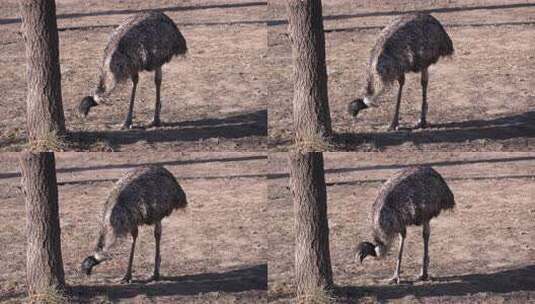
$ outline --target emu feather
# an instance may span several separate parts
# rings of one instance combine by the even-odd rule
[[[172,174],[162,166],[145,166],[130,170],[117,182],[109,194],[104,207],[100,225],[100,229],[94,254],[86,258],[82,264],[82,270],[89,275],[93,267],[106,260],[110,259],[109,252],[117,240],[131,234],[133,239],[127,272],[122,281],[129,282],[131,278],[132,267],[135,244],[137,238],[138,226],[145,225],[155,225],[156,250],[155,265],[153,279],[157,280],[159,276],[159,266],[160,262],[159,245],[161,234],[161,220],[171,214],[174,210],[185,208],[187,204],[186,195]]]
[[[91,96],[86,96],[79,104],[78,111],[81,116],[87,116],[91,108],[107,97],[113,92],[117,85],[131,79],[133,85],[129,109],[123,128],[130,128],[132,124],[133,106],[138,79],[138,74],[143,71],[155,71],[156,99],[154,119],[151,125],[157,127],[160,123],[160,110],[161,106],[160,95],[160,89],[162,78],[162,66],[167,63],[175,56],[186,54],[187,48],[186,41],[174,22],[162,12],[149,12],[135,15],[126,19],[123,23],[112,32],[104,52],[104,56],[101,64],[98,84]]]
[[[397,265],[392,281],[398,283],[404,241],[406,234],[406,227],[412,225],[423,226],[424,248],[424,258],[420,279],[427,280],[427,269],[429,261],[428,254],[428,243],[430,232],[429,222],[432,218],[436,217],[444,210],[452,209],[455,205],[454,196],[447,184],[439,173],[427,166],[411,167],[401,170],[384,183],[372,208],[372,230],[373,242],[361,242],[356,248],[356,258],[362,262],[367,255],[378,257],[384,257],[387,253],[395,236],[400,235],[400,247]]]
[[[422,98],[422,110],[420,120],[417,127],[426,127],[428,67],[437,62],[441,57],[453,55],[454,50],[452,41],[438,20],[428,14],[420,14],[403,15],[393,20],[391,24],[382,30],[371,52],[367,69],[366,84],[363,91],[364,99],[359,98],[349,103],[348,108],[349,113],[355,117],[360,111],[369,107],[377,98],[397,81],[399,85],[398,97],[394,117],[389,129],[397,129],[399,124],[399,110],[402,89],[405,81],[405,74],[411,72],[421,72]]]

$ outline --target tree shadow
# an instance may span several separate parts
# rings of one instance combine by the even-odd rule
[[[193,121],[187,121],[171,123],[164,123],[162,127],[150,129],[135,128],[130,130],[96,131],[83,131],[71,132],[69,135],[69,140],[74,143],[79,145],[82,149],[90,147],[98,142],[107,142],[111,147],[115,149],[125,145],[136,143],[142,141],[149,143],[173,142],[182,141],[199,141],[222,138],[227,139],[236,139],[256,136],[259,137],[267,137],[267,110],[260,110],[252,113],[244,113],[223,118],[209,118]]]
[[[523,21],[519,21],[517,22],[511,22],[489,23],[477,23],[455,24],[450,24],[444,23],[443,26],[447,28],[457,28],[470,27],[468,28],[477,27],[484,27],[515,26],[530,26],[535,25],[535,22]],[[369,30],[382,30],[385,26],[364,26],[362,27],[357,26],[353,27],[346,27],[328,28],[323,31],[327,33],[340,32],[366,31]]]
[[[531,7],[535,6],[533,3],[515,3],[513,4],[487,5],[473,6],[449,7],[416,10],[412,10],[398,11],[400,10],[371,12],[349,14],[329,15],[323,16],[323,21],[335,20],[339,20],[357,18],[370,17],[393,16],[401,15],[405,14],[424,13],[430,14],[435,13],[449,13],[479,10],[498,10]],[[278,20],[269,20],[267,24],[270,26],[279,26],[288,24],[288,20],[284,19]]]
[[[190,26],[225,26],[248,25],[255,25],[264,24],[267,22],[264,20],[238,20],[236,21],[223,21],[201,22],[176,22],[177,26],[183,27]],[[57,28],[59,32],[67,31],[82,30],[104,29],[109,28],[115,28],[121,25],[119,24],[101,24],[97,25],[70,26]]]
[[[267,264],[259,264],[219,273],[204,273],[191,275],[163,277],[158,282],[136,281],[128,285],[74,286],[70,286],[70,294],[82,302],[98,296],[106,296],[109,300],[113,301],[132,298],[142,295],[149,297],[172,296],[192,296],[205,293],[216,292],[234,293],[254,290],[261,291],[267,291]]]
[[[498,180],[523,179],[535,179],[535,175],[525,174],[521,175],[502,175],[494,176],[496,175],[484,176],[479,176],[457,177],[443,177],[447,181],[475,181]],[[379,183],[383,183],[387,181],[386,177],[385,179],[365,179],[345,181],[330,182],[326,182],[326,186],[341,186],[358,185]]]
[[[376,296],[378,301],[397,299],[410,295],[414,296],[418,298],[425,297],[450,296],[465,296],[480,293],[488,292],[501,294],[522,291],[535,291],[535,265],[530,265],[525,267],[490,273],[472,274],[442,277],[433,279],[433,281],[419,285],[415,285],[405,284],[397,286],[365,286],[361,287],[353,286],[342,286],[339,290],[342,295],[352,299],[357,299],[366,295],[372,294]]]
[[[435,143],[460,143],[478,140],[488,140],[495,141],[522,138],[526,139],[526,148],[528,145],[527,139],[531,138],[535,138],[535,111],[530,111],[525,113],[505,117],[501,117],[487,120],[471,120],[459,122],[454,122],[438,124],[434,124],[429,128],[412,132],[408,131],[394,132],[360,133],[338,133],[335,142],[343,150],[352,150],[363,144],[372,143],[377,147],[384,147],[401,145],[407,142],[412,142],[416,145]]]
[[[453,160],[409,163],[402,163],[383,165],[374,165],[355,167],[333,168],[324,169],[326,174],[340,174],[352,172],[367,171],[402,169],[411,166],[419,166],[423,165],[435,167],[439,167],[488,163],[488,164],[495,163],[517,162],[524,161],[535,161],[535,155],[533,156],[520,156],[510,157],[488,158]],[[471,176],[473,177],[466,177],[446,178],[450,180],[475,179],[495,179],[518,178],[529,178],[533,176],[529,175],[510,175],[508,176],[480,177]],[[266,177],[269,179],[289,178],[289,173],[269,173]],[[370,182],[370,183],[383,182],[386,180],[378,179],[376,180],[364,180],[354,181],[355,184]],[[335,184],[343,184],[343,182],[332,183]],[[329,162],[328,157],[325,162]],[[348,182],[349,184],[354,182]]]
[[[0,303],[11,301],[10,303],[15,303],[14,300],[19,298],[21,303],[26,296],[27,298],[27,294],[26,292],[14,291],[7,291],[6,293],[0,294]]]
[[[86,17],[97,16],[123,15],[127,15],[139,13],[146,13],[156,11],[170,12],[215,9],[224,9],[241,8],[259,6],[266,6],[268,2],[262,1],[257,2],[234,3],[214,4],[197,5],[183,6],[173,6],[156,8],[146,9],[132,9],[112,10],[92,12],[58,14],[57,19],[69,19]],[[7,24],[20,23],[21,19],[19,18],[7,18],[5,19],[0,19],[0,25]]]
[[[135,163],[107,164],[82,167],[56,167],[56,173],[73,173],[77,172],[101,170],[120,169],[126,169],[146,166],[150,165],[169,166],[176,166],[207,163],[217,163],[236,162],[260,160],[267,160],[267,155],[254,155],[250,156],[231,157],[191,159],[189,160],[175,160]],[[0,179],[21,177],[21,172],[5,172],[0,174]],[[80,183],[102,182],[109,181],[115,181],[118,179],[96,179],[94,180],[80,181]],[[265,176],[265,174],[247,175],[238,175],[241,177],[245,177],[249,176],[254,177]],[[189,179],[199,178],[203,179],[207,177],[192,177]],[[221,178],[219,177],[213,176],[207,178]],[[228,177],[232,178],[232,175],[225,175]],[[56,163],[61,164],[61,159]],[[68,184],[72,182],[64,182],[64,184]],[[58,185],[62,183],[59,181]]]

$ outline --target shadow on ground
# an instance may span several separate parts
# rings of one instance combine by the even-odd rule
[[[254,136],[263,137],[267,136],[267,110],[261,110],[251,113],[242,113],[237,115],[221,118],[210,118],[192,121],[188,121],[172,123],[163,123],[163,127],[148,129],[140,129],[104,131],[88,131],[70,132],[70,138],[72,142],[79,143],[82,149],[89,147],[99,142],[106,142],[114,149],[120,148],[121,146],[135,143],[142,141],[149,143],[174,142],[183,141],[200,141],[215,138],[233,139],[244,138]]]
[[[127,285],[76,286],[71,286],[71,294],[80,301],[82,301],[101,296],[105,296],[112,301],[137,297],[139,295],[144,295],[148,297],[171,296],[190,296],[213,292],[233,293],[256,290],[267,290],[267,264],[258,264],[260,265],[249,266],[220,273],[206,273],[173,277],[162,277],[160,281],[151,283],[143,281],[135,281],[131,284]]]
[[[472,120],[460,122],[454,122],[439,124],[434,124],[429,128],[412,132],[408,131],[390,132],[364,133],[341,133],[337,135],[336,143],[343,150],[349,150],[354,149],[363,144],[371,144],[378,148],[401,145],[407,142],[411,142],[416,145],[420,145],[432,143],[460,143],[478,140],[487,140],[494,141],[523,138],[526,139],[526,147],[530,138],[535,138],[535,111],[530,111],[526,113],[486,120]]]
[[[405,163],[382,165],[375,165],[354,167],[334,168],[329,168],[324,170],[326,174],[341,174],[353,172],[385,170],[397,170],[413,166],[421,166],[423,165],[435,167],[441,167],[487,163],[500,163],[526,161],[535,161],[535,156],[519,156],[517,157],[508,157],[486,158],[477,159],[455,160],[438,161],[410,163]],[[473,176],[461,177],[455,177],[445,176],[447,180],[483,179],[494,179],[517,178],[531,178],[533,175],[513,175],[493,176],[493,175],[477,177],[478,176]],[[354,184],[367,183],[383,182],[386,180],[380,179],[367,179],[363,180],[345,182],[326,183],[328,185]],[[289,178],[289,174],[285,172],[286,173],[271,173],[267,174],[267,178],[270,179]],[[0,178],[2,178],[2,174],[0,174]]]
[[[329,15],[325,15],[323,18],[324,21],[339,20],[368,17],[387,16],[395,16],[414,13],[425,13],[429,14],[434,13],[452,13],[477,10],[496,10],[511,9],[525,7],[533,7],[535,4],[525,3],[517,3],[513,4],[491,5],[452,7],[415,10],[395,11],[389,11],[369,12],[349,14]],[[270,20],[267,22],[268,26],[279,26],[288,24],[288,20],[284,19],[277,20]]]
[[[216,9],[227,9],[260,6],[266,6],[268,2],[262,1],[257,2],[236,3],[216,4],[197,5],[185,6],[175,6],[146,9],[131,9],[113,10],[89,12],[76,13],[60,14],[56,15],[58,19],[67,19],[97,16],[123,15],[127,15],[139,13],[147,13],[155,11],[170,12],[182,11]],[[21,18],[14,18],[0,19],[0,25],[6,24],[21,23]]]
[[[435,278],[431,282],[420,285],[403,284],[398,286],[366,286],[362,287],[352,286],[345,286],[340,288],[341,295],[351,299],[357,300],[361,297],[375,295],[378,301],[397,299],[407,296],[424,297],[455,296],[467,296],[478,293],[497,293],[502,294],[521,291],[535,291],[535,265],[530,265],[525,267],[501,271],[493,273],[473,274]]]
[[[98,165],[82,167],[56,167],[56,173],[69,173],[100,170],[121,169],[127,169],[151,165],[170,166],[175,166],[193,164],[219,162],[238,162],[242,161],[265,160],[267,159],[267,155],[251,155],[253,156],[232,157],[210,158],[199,159],[163,161],[155,162],[133,163]],[[14,172],[6,172],[0,173],[0,179],[21,177],[21,173],[18,171]],[[267,176],[264,174],[244,174],[240,175],[236,175],[236,177],[260,177]],[[118,179],[101,179],[97,180],[92,180],[93,182],[106,181],[115,181]],[[201,178],[222,178],[218,176],[214,176],[210,177],[190,177],[190,179]],[[232,178],[232,175],[226,174],[225,178]],[[181,177],[181,179],[187,178],[189,177]],[[61,182],[57,183],[61,185]]]

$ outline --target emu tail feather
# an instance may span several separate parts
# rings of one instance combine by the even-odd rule
[[[441,56],[450,56],[454,55],[455,50],[454,49],[452,41],[446,34],[446,39],[444,39],[444,43],[441,46]]]

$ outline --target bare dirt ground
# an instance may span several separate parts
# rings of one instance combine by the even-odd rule
[[[58,24],[60,32],[60,48],[63,102],[67,126],[74,142],[68,149],[100,151],[185,150],[203,151],[252,150],[257,151],[267,146],[267,106],[266,77],[267,32],[265,21],[266,2],[250,0],[228,1],[194,0],[178,1],[164,0],[155,2],[139,0],[117,1],[89,0],[58,0],[57,4]],[[176,57],[163,68],[162,101],[162,113],[163,127],[144,130],[139,128],[123,131],[119,129],[126,116],[131,84],[127,83],[114,94],[109,103],[99,106],[85,119],[76,117],[75,110],[78,103],[96,84],[98,68],[109,34],[127,16],[149,9],[162,9],[174,20],[187,40],[189,53],[186,58]],[[25,122],[25,54],[21,35],[17,0],[5,0],[0,3],[0,88],[2,93],[0,121],[0,150],[10,151],[23,149],[26,141]],[[134,125],[141,126],[150,123],[154,110],[155,91],[153,73],[143,73],[140,78],[134,112]]]
[[[342,296],[342,303],[372,302],[415,303],[534,303],[535,296],[535,153],[400,153],[326,153],[325,159],[330,235],[330,249],[334,280]],[[430,281],[411,284],[420,271],[423,248],[420,226],[409,228],[402,262],[401,285],[395,287],[384,282],[393,275],[397,250],[397,241],[386,260],[365,260],[363,265],[354,262],[354,250],[358,242],[371,236],[369,213],[378,191],[383,182],[399,169],[410,164],[430,164],[443,175],[453,192],[457,204],[454,211],[443,213],[431,221],[430,254]],[[293,297],[293,227],[292,202],[288,188],[286,153],[275,153],[270,156],[269,196],[271,231],[268,235],[269,299],[271,303],[289,303]]]
[[[400,1],[390,0],[373,1],[327,0],[322,3],[326,33],[326,51],[329,83],[329,99],[333,128],[338,135],[336,142],[339,149],[363,151],[417,150],[450,151],[454,150],[471,151],[525,151],[535,144],[535,58],[533,50],[535,43],[535,1],[479,0],[404,0]],[[451,59],[441,60],[431,68],[428,92],[429,110],[428,121],[434,126],[424,130],[409,131],[419,117],[421,102],[420,74],[409,74],[404,88],[400,114],[402,131],[386,132],[393,116],[397,87],[383,98],[380,107],[363,111],[355,122],[346,112],[348,102],[356,98],[365,82],[365,70],[370,51],[381,29],[397,15],[427,9],[443,24],[453,41],[456,52]],[[287,35],[286,9],[283,1],[275,0],[268,4],[268,33],[269,63],[272,67],[269,86],[269,129],[270,147],[275,151],[286,150],[291,143],[292,121],[292,71],[291,48]]]
[[[60,217],[62,233],[62,251],[67,283],[72,286],[74,303],[267,303],[267,269],[264,213],[266,209],[267,186],[265,180],[267,159],[265,155],[250,153],[199,153],[195,154],[161,153],[156,156],[137,155],[126,153],[59,153],[56,158],[59,187]],[[123,242],[116,249],[112,260],[95,268],[90,278],[78,272],[82,260],[91,253],[96,242],[98,220],[109,189],[127,168],[148,163],[162,164],[174,174],[188,196],[189,205],[186,212],[177,211],[163,221],[161,281],[146,284],[142,282],[152,274],[154,254],[153,227],[143,227],[140,232],[134,262],[133,284],[128,285],[118,284],[127,268],[130,239]],[[2,219],[0,226],[0,303],[22,303],[25,297],[25,217],[24,198],[19,191],[20,181],[17,154],[0,153],[0,212]]]

